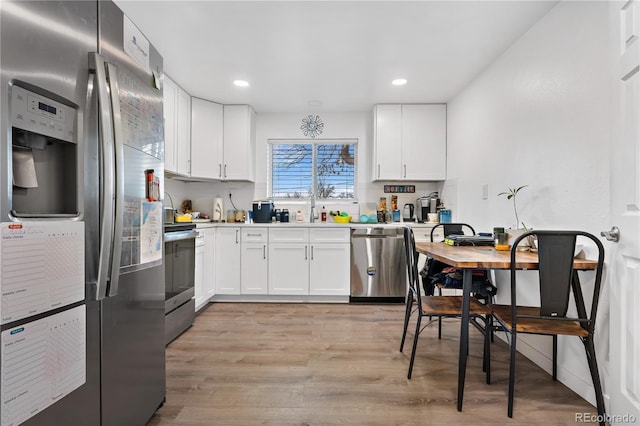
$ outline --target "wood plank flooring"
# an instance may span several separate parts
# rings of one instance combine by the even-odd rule
[[[437,325],[433,324],[421,334],[412,379],[406,379],[415,323],[411,322],[404,353],[398,352],[405,305],[282,304],[213,303],[196,318],[195,324],[167,348],[167,401],[156,413],[147,425],[301,425],[324,424],[381,425],[401,424],[408,425],[446,424],[493,425],[509,424],[528,425],[575,425],[575,413],[596,413],[595,408],[525,358],[518,358],[514,419],[507,418],[508,348],[498,338],[492,346],[492,385],[486,385],[482,368],[482,336],[472,328],[463,412],[456,411],[457,362],[459,322],[454,319],[444,321],[442,341],[437,339]]]

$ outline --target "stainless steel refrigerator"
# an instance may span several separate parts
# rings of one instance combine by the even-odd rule
[[[162,57],[135,26],[111,1],[0,1],[0,292],[1,341],[0,352],[0,417],[2,425],[144,425],[165,399],[164,284],[161,199],[163,180]]]

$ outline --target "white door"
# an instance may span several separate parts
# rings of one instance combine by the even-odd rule
[[[373,175],[373,180],[397,180],[401,178],[402,160],[402,112],[401,105],[376,105],[374,117],[374,145],[375,155]]]
[[[191,176],[200,178],[221,179],[222,175],[222,160],[221,156],[222,148],[223,105],[197,98],[192,98],[191,123]]]
[[[163,108],[164,124],[165,150],[164,165],[166,171],[177,172],[177,159],[176,122],[177,86],[169,77],[165,75],[163,94]]]
[[[190,175],[191,171],[191,99],[188,93],[178,87],[177,96],[177,120],[176,124],[177,134],[177,172],[184,175]]]
[[[195,293],[195,309],[196,311],[203,307],[208,300],[206,296],[205,285],[205,272],[206,268],[205,264],[205,253],[206,255],[205,245],[197,243],[196,242],[195,259],[195,275],[194,279]],[[199,233],[203,233],[203,231],[198,231]]]
[[[240,295],[240,289],[240,228],[234,227],[221,227],[217,229],[216,237],[215,258],[215,293],[227,295]]]
[[[403,162],[402,178],[408,180],[444,180],[446,176],[446,104],[428,104],[426,105],[402,105],[402,152]]]
[[[311,244],[310,249],[309,286],[309,295],[349,295],[350,291],[350,245],[347,243],[325,243],[321,244]]]
[[[268,278],[267,243],[245,243],[243,240],[241,252],[241,294],[258,295],[267,295],[267,283]]]
[[[610,403],[607,412],[611,416],[634,416],[636,421],[640,421],[640,309],[640,211],[640,76],[639,72],[640,58],[640,4],[634,1],[624,2],[612,2],[610,16],[614,77],[612,101],[613,134],[611,146],[611,225],[617,226],[620,231],[619,243],[612,242],[607,245],[609,263],[608,280],[610,291],[610,346],[609,375],[606,387]],[[617,421],[611,423],[624,423],[623,417]]]
[[[276,243],[269,241],[268,291],[270,295],[309,295],[309,245],[306,243]]]

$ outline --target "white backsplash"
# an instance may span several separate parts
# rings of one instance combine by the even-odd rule
[[[226,210],[234,209],[228,196],[231,191],[233,203],[238,210],[250,210],[254,201],[267,199],[265,188],[257,188],[263,185],[246,182],[185,182],[174,179],[165,179],[165,191],[170,194],[174,202],[174,208],[179,209],[184,199],[188,199],[192,201],[193,210],[212,215],[213,203],[216,197],[222,198],[226,218]],[[409,203],[414,204],[417,198],[435,191],[443,191],[443,182],[408,182],[403,184],[416,186],[416,193],[400,193],[396,194],[384,193],[384,185],[391,182],[359,182],[358,188],[359,202],[317,202],[316,206],[319,217],[323,205],[328,212],[338,210],[347,212],[356,219],[362,214],[376,213],[379,199],[383,196],[387,198],[387,205],[390,209],[391,195],[398,195],[398,209],[402,211],[404,204]],[[310,203],[303,201],[290,201],[276,200],[274,204],[276,209],[289,209],[292,222],[298,209],[302,212],[305,222],[309,222],[310,214]],[[447,194],[443,194],[443,200],[448,208]],[[455,204],[456,200],[452,197],[451,204]],[[329,214],[328,221],[332,221]]]

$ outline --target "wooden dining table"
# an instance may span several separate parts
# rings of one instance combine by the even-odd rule
[[[511,268],[511,251],[498,251],[493,247],[467,246],[451,246],[441,242],[416,242],[416,248],[418,252],[448,265],[461,269],[463,274],[463,301],[462,305],[460,338],[457,407],[458,411],[462,410],[468,348],[469,328],[469,306],[472,284],[472,272],[477,269],[498,270]],[[538,269],[538,258],[537,253],[528,251],[518,251],[516,254],[515,265],[517,269],[526,270],[530,269],[534,270]],[[575,258],[574,263],[574,270],[595,270],[598,262],[592,260]],[[573,285],[574,297],[582,297],[579,285]],[[577,273],[573,277],[577,280]]]

